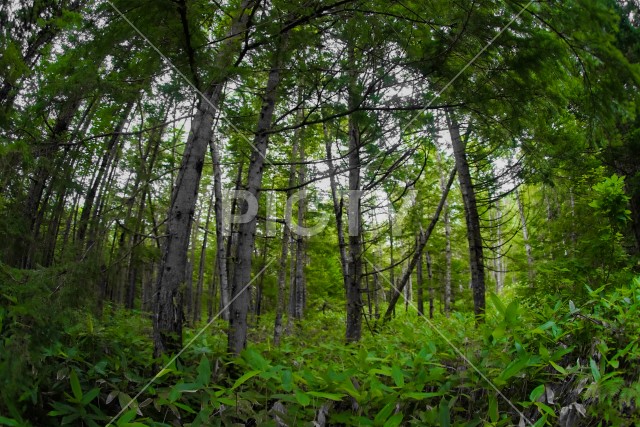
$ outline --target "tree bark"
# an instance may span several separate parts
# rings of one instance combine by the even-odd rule
[[[282,232],[281,249],[277,282],[278,286],[274,327],[274,343],[276,346],[280,345],[281,337],[284,329],[282,319],[285,308],[286,278],[288,252],[291,235],[289,224],[291,224],[291,211],[285,208],[285,222]],[[293,188],[295,184],[295,171],[296,167],[295,162],[296,155],[300,141],[298,137],[294,137],[293,144],[291,151],[291,163],[289,173],[287,199],[288,201],[293,193]]]
[[[183,319],[181,295],[181,288],[184,284],[190,233],[197,200],[197,195],[207,147],[213,135],[214,114],[219,105],[223,87],[229,76],[232,64],[240,53],[241,45],[249,18],[248,10],[255,2],[251,0],[243,0],[237,15],[233,20],[226,38],[216,55],[215,62],[218,69],[214,79],[200,99],[196,113],[191,124],[191,130],[185,147],[181,165],[172,195],[167,224],[167,238],[159,274],[157,295],[156,314],[154,321],[154,352],[156,356],[169,352],[178,351],[182,344],[182,327]]]
[[[205,221],[203,239],[203,243],[201,247],[198,269],[198,276],[196,285],[196,289],[194,297],[194,304],[192,320],[193,325],[201,320],[202,310],[202,300],[204,281],[204,275],[206,263],[206,252],[208,244],[209,230],[214,203],[214,192],[212,191],[210,198]]]
[[[478,321],[482,321],[485,310],[485,288],[484,265],[483,247],[478,209],[477,208],[476,198],[466,154],[466,148],[464,143],[461,138],[458,123],[451,113],[447,109],[446,114],[447,122],[452,141],[454,156],[458,173],[458,178],[463,200],[465,213],[465,220],[467,227],[467,237],[469,245],[469,255],[474,305],[474,312]]]
[[[416,275],[417,297],[417,309],[419,317],[424,315],[423,276],[423,270],[422,261],[418,260],[416,267]],[[420,242],[420,236],[418,236],[416,240],[416,248]],[[422,229],[421,232],[422,235]]]
[[[532,248],[529,240],[529,236],[526,216],[524,210],[524,206],[521,197],[520,192],[516,189],[515,195],[519,213],[523,236],[524,245],[527,258],[528,272],[528,277],[530,286],[533,286],[533,281],[535,277],[534,260],[532,252]]]
[[[427,267],[427,271],[429,287],[429,318],[433,320],[434,314],[434,291],[433,282],[432,265],[432,261],[429,252],[425,250],[425,258]]]
[[[249,293],[246,289],[251,280],[252,264],[252,257],[255,241],[257,218],[254,217],[247,222],[240,224],[238,236],[237,263],[234,276],[228,334],[228,352],[237,355],[246,347],[247,333],[247,317],[249,306]],[[275,52],[264,95],[254,140],[250,163],[248,168],[247,191],[254,196],[257,201],[262,181],[263,169],[269,137],[268,132],[272,125],[272,120],[275,109],[287,42],[288,34],[286,33],[280,36],[279,44]]]
[[[335,217],[341,266],[343,277],[343,284],[346,292],[348,281],[348,265],[346,249],[347,244],[346,243],[344,233],[342,199],[338,197],[338,186],[336,178],[336,169],[332,159],[332,155],[331,142],[328,136],[328,131],[326,123],[323,123],[323,128],[325,143],[325,149],[327,157],[327,165],[329,169],[329,177],[333,208]]]
[[[348,180],[351,193],[348,206],[349,234],[348,280],[346,292],[346,342],[357,342],[361,339],[362,320],[362,305],[361,290],[362,268],[362,245],[360,227],[361,216],[360,199],[360,150],[361,146],[359,126],[356,122],[354,114],[350,114],[348,119],[349,153],[348,157],[349,175]],[[349,73],[350,77],[348,99],[348,106],[351,111],[357,104],[355,89],[357,75],[355,69],[355,56],[354,47],[351,43],[348,49],[348,62],[354,70]]]
[[[394,293],[389,302],[389,305],[383,319],[386,322],[391,319],[395,306],[404,287],[407,283],[411,274],[417,263],[421,261],[423,251],[426,245],[443,209],[443,207],[456,174],[456,169],[454,168],[450,173],[445,190],[442,195],[433,217],[425,232],[420,237],[419,243],[412,257],[408,267],[399,282],[397,287],[397,292]]]

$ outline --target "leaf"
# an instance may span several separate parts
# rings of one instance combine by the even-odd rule
[[[124,426],[129,424],[131,420],[133,420],[137,413],[135,409],[131,409],[123,414],[118,420],[117,423],[118,426]]]
[[[507,367],[501,374],[499,377],[501,380],[505,381],[517,374],[523,369],[528,366],[529,361],[529,357],[516,359],[516,360],[510,363]]]
[[[206,385],[210,382],[211,374],[211,368],[210,363],[206,356],[203,355],[201,359],[200,363],[197,369],[198,376],[196,382],[201,385]]]
[[[597,382],[600,380],[601,376],[599,369],[594,359],[592,358],[590,358],[590,365],[591,371],[595,381]]]
[[[388,402],[376,415],[374,419],[374,424],[379,425],[381,424],[391,415],[396,404],[392,401],[393,402]]]
[[[489,417],[492,422],[495,423],[499,420],[498,404],[496,396],[492,393],[489,397]]]
[[[75,398],[79,401],[81,401],[83,396],[82,390],[76,372],[72,368],[70,375],[70,382],[73,394]]]
[[[243,384],[251,378],[259,374],[263,371],[259,370],[254,370],[246,373],[236,380],[234,384],[231,389],[232,390],[236,389],[238,387]]]
[[[106,399],[106,403],[107,405],[111,403],[118,395],[119,394],[119,390],[113,390],[113,391],[109,393]]]
[[[408,392],[403,394],[404,397],[419,400],[423,400],[435,397],[442,396],[446,393],[443,392]]]
[[[392,368],[391,375],[393,379],[396,386],[399,387],[403,387],[404,385],[404,375],[402,371],[397,365],[393,365]]]
[[[291,371],[292,370],[286,369],[282,371],[282,376],[281,378],[283,391],[290,392],[293,390],[293,375]]]
[[[19,425],[18,421],[1,416],[0,417],[0,425],[13,427],[14,426],[19,426]]]
[[[440,403],[439,405],[439,409],[438,413],[439,423],[440,427],[450,427],[450,415],[448,403],[444,398]]]
[[[308,406],[311,401],[310,397],[305,393],[299,390],[296,390],[295,393],[296,400],[303,406]]]
[[[331,393],[324,392],[308,391],[307,394],[315,397],[327,399],[335,401],[341,401],[344,396],[343,394]]]
[[[518,308],[519,306],[516,300],[513,300],[507,307],[505,311],[505,321],[509,324],[513,324],[517,323],[518,312]]]
[[[565,369],[559,365],[552,361],[549,361],[549,362],[556,370],[562,374],[566,375],[568,374],[566,370],[567,369]]]
[[[501,314],[505,313],[506,310],[504,305],[500,300],[498,296],[494,293],[492,291],[489,295],[492,302],[497,311]]]
[[[542,384],[537,387],[531,392],[529,397],[531,401],[537,401],[540,396],[545,392],[545,386],[546,385]]]
[[[400,425],[402,421],[403,417],[403,413],[397,413],[392,416],[384,423],[384,427],[396,427]]]
[[[96,396],[100,393],[100,389],[99,388],[95,388],[91,390],[82,398],[82,399],[81,403],[84,405],[88,405],[90,402],[94,400]]]

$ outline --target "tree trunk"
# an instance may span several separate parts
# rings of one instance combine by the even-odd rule
[[[302,319],[304,314],[305,296],[306,291],[305,286],[304,268],[305,260],[305,247],[303,235],[296,235],[296,242],[295,275],[294,308],[293,313],[295,319]],[[298,148],[299,152],[298,158],[300,163],[299,168],[298,179],[299,185],[305,182],[305,170],[304,163],[305,159],[304,148],[304,144],[300,143]],[[301,196],[298,202],[297,223],[299,227],[303,227],[305,204],[304,196],[306,191],[302,190],[300,192]]]
[[[361,337],[362,319],[361,281],[362,275],[362,247],[360,223],[361,219],[360,198],[360,152],[361,144],[359,127],[355,120],[355,115],[351,114],[348,119],[349,154],[348,159],[349,172],[348,176],[350,195],[348,208],[349,234],[348,280],[346,292],[346,342],[353,342],[359,341]],[[348,50],[348,62],[354,70],[350,72],[350,78],[348,98],[348,109],[353,110],[357,104],[355,89],[357,74],[355,70],[355,58],[354,45],[350,44]]]
[[[84,198],[84,203],[77,231],[76,240],[82,248],[93,206],[99,188],[103,183],[106,173],[115,155],[118,143],[121,139],[121,134],[129,119],[129,115],[134,105],[133,100],[126,105],[122,111],[118,122],[114,129],[112,137],[110,136],[103,153],[97,173],[90,186]]]
[[[210,143],[210,149],[213,166],[214,198],[214,216],[216,232],[216,270],[220,291],[220,314],[223,320],[228,321],[228,309],[229,293],[227,265],[227,256],[225,238],[225,230],[224,215],[222,202],[223,198],[222,189],[222,178],[221,163],[219,151],[216,141],[212,139]],[[212,308],[209,314],[209,322],[212,317]]]
[[[285,223],[282,230],[281,252],[280,255],[277,283],[278,288],[275,314],[274,331],[274,343],[276,346],[280,345],[281,337],[284,329],[282,319],[285,308],[285,301],[288,252],[291,236],[291,232],[289,226],[291,223],[291,210],[285,208]],[[293,188],[295,184],[295,172],[296,168],[295,161],[300,141],[299,137],[294,137],[291,152],[291,163],[289,172],[288,189],[286,196],[288,201],[293,193]]]
[[[239,231],[236,266],[233,284],[228,336],[228,352],[237,355],[246,347],[247,331],[247,317],[249,305],[249,293],[247,287],[251,281],[252,263],[252,257],[255,241],[257,218],[254,217],[247,222],[240,224]],[[247,191],[257,199],[259,195],[259,189],[262,183],[263,170],[269,137],[268,132],[271,126],[277,98],[277,90],[280,83],[288,35],[287,33],[280,35],[279,44],[273,58],[273,63],[269,75],[253,143],[254,149],[252,153],[248,170]]]
[[[532,253],[532,248],[529,240],[529,236],[527,224],[527,219],[524,210],[524,208],[520,193],[517,189],[515,195],[519,213],[521,224],[526,255],[527,257],[528,273],[528,277],[530,286],[533,286],[533,281],[535,277],[534,260]]]
[[[417,309],[419,317],[424,315],[423,277],[423,271],[422,260],[418,260],[416,267],[416,275],[417,297]],[[419,235],[416,240],[416,247],[419,245],[421,237]],[[419,233],[422,234],[422,229]]]
[[[425,256],[427,268],[428,281],[429,285],[429,318],[433,320],[434,314],[434,289],[433,284],[432,263],[431,258],[429,252],[425,250]]]
[[[485,286],[484,267],[483,246],[481,234],[480,223],[476,200],[475,192],[466,155],[466,147],[460,136],[459,126],[456,120],[447,109],[446,114],[448,127],[451,135],[452,143],[458,178],[463,200],[465,212],[465,219],[467,227],[467,237],[469,245],[469,254],[471,274],[471,282],[473,291],[474,309],[477,320],[481,321],[484,315],[485,309]]]
[[[214,110],[208,102],[201,100],[191,126],[191,131],[186,145],[181,166],[172,195],[172,200],[167,223],[167,238],[159,274],[157,296],[157,311],[154,326],[154,343],[156,356],[165,353],[178,351],[182,344],[182,326],[183,320],[181,287],[184,286],[190,235],[206,148],[212,135],[213,117]],[[222,85],[217,85],[205,94],[214,106],[218,105]]]
[[[421,234],[419,243],[412,257],[408,267],[399,282],[397,288],[397,292],[393,294],[386,312],[385,311],[384,320],[386,322],[390,320],[394,310],[394,308],[404,287],[407,283],[411,274],[417,263],[421,261],[423,251],[426,245],[443,209],[443,207],[456,174],[456,169],[454,168],[451,172],[444,191],[431,221],[424,234]]]
[[[206,263],[206,252],[208,244],[209,230],[214,203],[214,192],[212,191],[209,202],[204,228],[203,243],[201,249],[198,270],[198,277],[196,287],[192,320],[193,324],[195,324],[201,320],[202,302],[204,279],[204,274]]]
[[[332,200],[335,217],[341,265],[343,277],[343,284],[346,292],[348,281],[348,265],[346,249],[347,244],[346,243],[344,233],[343,219],[342,198],[338,199],[338,186],[335,174],[336,174],[336,169],[333,162],[332,157],[331,141],[329,140],[326,122],[323,124],[323,128],[325,143],[325,149],[327,157],[327,163],[329,170],[329,176]]]
[[[251,0],[243,0],[237,15],[233,20],[226,39],[222,43],[214,61],[219,69],[214,81],[210,85],[199,102],[196,114],[191,123],[191,130],[185,147],[181,165],[172,195],[167,224],[167,237],[161,266],[159,271],[156,311],[154,322],[154,352],[156,356],[169,352],[178,351],[182,344],[182,330],[183,314],[180,288],[184,283],[190,234],[204,160],[207,147],[212,137],[214,114],[219,105],[222,90],[231,70],[231,66],[240,52],[242,42],[249,18],[248,9],[255,3]]]

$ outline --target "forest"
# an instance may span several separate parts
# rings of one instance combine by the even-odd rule
[[[0,426],[383,426],[640,426],[640,1],[629,0],[0,0]]]

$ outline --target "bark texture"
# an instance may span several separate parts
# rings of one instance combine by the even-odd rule
[[[469,245],[469,253],[471,276],[471,284],[473,293],[474,307],[474,311],[478,321],[484,316],[485,308],[485,286],[484,263],[483,246],[481,234],[480,222],[475,193],[471,177],[470,170],[466,154],[466,147],[460,136],[459,125],[449,110],[447,112],[447,123],[451,137],[458,178],[464,204],[465,220],[467,227],[467,237]]]

